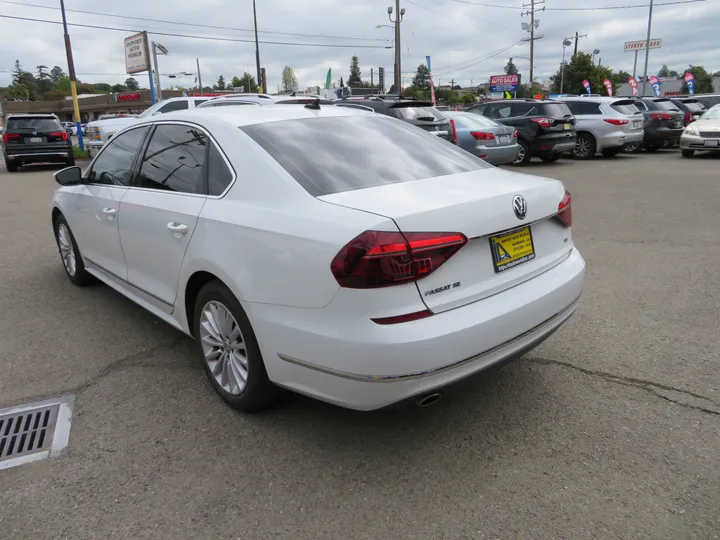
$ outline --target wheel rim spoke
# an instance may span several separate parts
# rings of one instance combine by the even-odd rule
[[[67,272],[72,276],[74,276],[76,269],[76,262],[74,249],[71,237],[69,231],[65,225],[61,224],[58,229],[58,233],[57,237],[62,261]]]
[[[248,365],[246,347],[241,330],[231,311],[219,301],[214,300],[207,303],[201,311],[199,338],[208,368],[215,382],[231,395],[238,395],[242,393],[247,385],[248,371]]]

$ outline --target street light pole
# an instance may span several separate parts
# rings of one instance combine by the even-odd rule
[[[79,107],[76,84],[76,76],[73,58],[70,38],[68,32],[64,4],[64,0],[60,0],[61,9],[64,34],[64,40],[68,65],[68,70],[70,82],[72,99],[73,103],[74,118],[76,125],[78,140],[78,144],[80,151],[84,151],[84,144]]]
[[[197,72],[197,77],[200,96],[204,95],[203,94],[203,89],[201,77],[200,67],[199,62],[199,58],[196,58]]]
[[[261,79],[261,71],[259,49],[258,28],[257,23],[256,4],[256,0],[253,0],[254,32],[255,30],[256,58],[256,67],[257,83],[259,87],[262,84]],[[267,88],[260,91],[263,92],[267,92]]]
[[[565,61],[565,57],[566,47],[572,44],[572,43],[569,38],[567,38],[563,40],[563,59],[561,65],[561,77],[560,94],[564,93],[563,92],[564,86],[564,77]]]
[[[653,0],[650,0],[649,8],[648,27],[646,42],[644,73],[643,81],[642,92],[641,96],[645,96],[647,79],[648,65],[650,45],[651,28],[652,20],[653,4]]]

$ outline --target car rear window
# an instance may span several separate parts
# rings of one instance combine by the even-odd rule
[[[639,110],[633,102],[627,101],[620,101],[611,104],[611,108],[617,112],[621,114],[628,115],[633,115],[639,112]]]
[[[653,102],[655,106],[656,110],[679,111],[679,108],[669,100],[664,100],[660,101],[655,101]]]
[[[691,111],[702,111],[706,108],[703,105],[698,102],[684,102],[684,105]]]
[[[63,129],[59,122],[59,121],[53,118],[10,118],[7,122],[5,129],[8,130],[21,130],[44,131],[54,131],[52,130]]]
[[[389,184],[405,182],[489,168],[485,162],[451,144],[406,123],[380,115],[363,115],[350,118],[336,117],[312,118],[271,122],[239,127],[267,152],[311,195],[318,196]]]
[[[543,104],[539,104],[539,110],[542,111],[540,114],[544,114],[551,117],[558,118],[563,118],[567,116],[572,116],[570,109],[563,103],[545,103]]]
[[[402,104],[391,107],[399,117],[405,120],[421,120],[425,119],[434,120],[441,120],[445,117],[438,111],[434,107],[405,105]]]
[[[471,128],[485,128],[498,127],[501,125],[494,121],[481,115],[470,113],[463,113],[452,116],[462,124]]]

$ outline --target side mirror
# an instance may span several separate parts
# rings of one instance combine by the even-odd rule
[[[54,173],[55,181],[62,186],[79,185],[82,181],[82,174],[80,166],[72,166],[63,169]]]

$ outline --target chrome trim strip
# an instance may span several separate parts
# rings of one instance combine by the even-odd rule
[[[68,156],[70,152],[43,152],[39,153],[22,153],[24,154],[9,153],[8,156],[9,158],[18,157],[45,156]]]
[[[159,303],[171,309],[170,312],[174,309],[174,305],[168,303],[143,289],[131,283],[125,279],[108,270],[87,257],[84,257],[85,262],[90,264],[90,266],[105,273],[114,278],[123,284],[149,297]]]
[[[530,335],[549,326],[548,332],[544,332],[523,348],[524,350],[543,340],[552,332],[570,317],[578,306],[580,297],[578,296],[566,309],[533,328],[514,338],[479,354],[435,369],[407,374],[379,376],[356,374],[318,365],[280,353],[277,354],[281,360],[302,367],[330,375],[355,381],[377,383],[399,382],[411,380],[417,380],[441,374],[446,372],[483,359],[504,348],[511,346]],[[499,358],[495,363],[500,362],[507,357]]]

